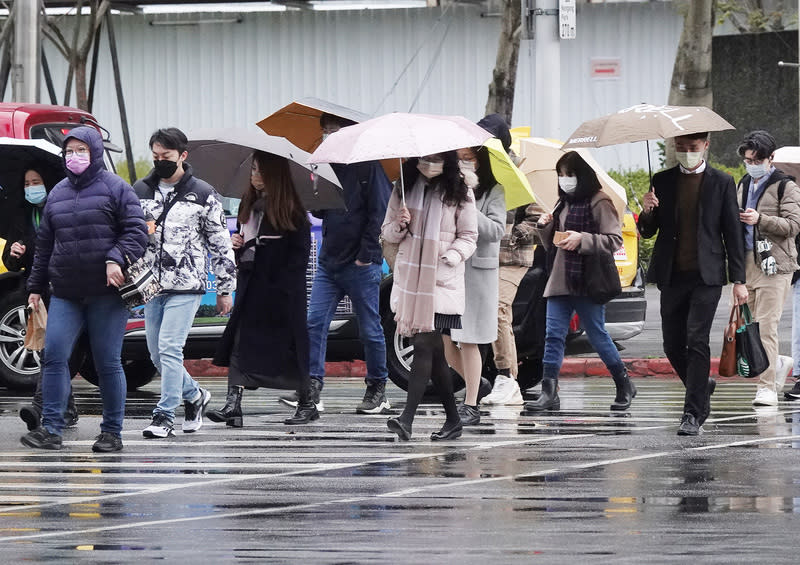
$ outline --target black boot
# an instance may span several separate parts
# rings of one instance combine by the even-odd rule
[[[37,381],[35,391],[31,404],[20,409],[19,414],[20,418],[24,421],[29,431],[32,431],[40,427],[43,408],[42,391],[42,377],[40,372]]]
[[[65,423],[65,427],[69,428],[77,426],[79,418],[79,414],[76,406],[73,394],[71,389],[69,397],[68,404],[64,417]]]
[[[616,411],[621,411],[626,410],[630,407],[632,399],[636,396],[637,391],[635,386],[628,376],[627,371],[623,371],[622,375],[614,376],[613,378],[616,388],[616,395],[613,403],[611,404],[610,409]]]
[[[212,411],[207,411],[205,415],[211,421],[220,423],[225,422],[227,426],[238,428],[243,427],[243,418],[241,406],[241,402],[243,393],[243,387],[238,385],[229,385],[225,404],[221,409]]]
[[[524,408],[527,411],[535,411],[560,410],[560,400],[558,396],[558,379],[546,378],[542,380],[542,392],[539,398],[535,401],[525,403]]]
[[[319,419],[319,411],[312,395],[314,393],[313,386],[313,381],[317,379],[309,379],[305,385],[300,385],[298,392],[298,402],[295,414],[291,417],[284,420],[284,424],[289,425],[293,425],[306,424],[314,420]]]

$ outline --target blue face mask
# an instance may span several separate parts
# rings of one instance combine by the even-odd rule
[[[47,194],[45,186],[41,185],[34,185],[25,187],[25,199],[30,203],[34,205],[40,204],[46,200]]]

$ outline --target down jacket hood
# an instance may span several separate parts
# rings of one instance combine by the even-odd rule
[[[66,166],[66,158],[62,156],[65,173],[75,187],[79,189],[89,184],[97,175],[100,171],[105,169],[103,161],[104,148],[102,138],[99,132],[92,127],[86,126],[82,126],[70,130],[61,148],[66,151],[66,146],[70,139],[76,139],[87,144],[90,149],[90,165],[83,173],[77,175],[70,171]]]

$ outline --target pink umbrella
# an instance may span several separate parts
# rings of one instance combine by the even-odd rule
[[[310,157],[308,163],[351,163],[392,158],[402,158],[419,157],[461,148],[480,146],[488,139],[492,137],[490,133],[463,117],[402,113],[392,113],[368,120],[359,124],[343,128],[323,141]],[[401,192],[405,191],[401,173]]]

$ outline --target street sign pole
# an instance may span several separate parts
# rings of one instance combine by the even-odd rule
[[[12,91],[14,102],[20,102],[35,103],[39,101],[40,45],[40,0],[15,0],[15,31]]]

